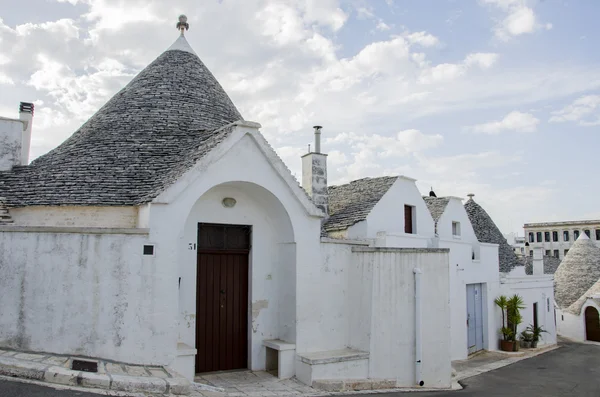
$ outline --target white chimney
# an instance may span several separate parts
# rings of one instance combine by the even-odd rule
[[[314,204],[319,208],[328,216],[328,201],[327,178],[327,155],[321,153],[321,144],[320,139],[322,126],[315,126],[314,131],[315,139],[314,152],[310,152],[302,157],[302,186],[312,199]]]
[[[544,275],[543,253],[543,248],[541,247],[535,247],[533,250],[533,257],[532,261],[533,265],[533,275]]]
[[[34,111],[34,107],[33,103],[21,102],[19,110],[19,118],[23,123],[23,128],[21,150],[21,165],[29,165],[29,155],[31,142],[32,124],[33,117]]]

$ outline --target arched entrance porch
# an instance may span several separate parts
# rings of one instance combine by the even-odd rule
[[[268,339],[281,339],[295,342],[296,284],[296,249],[293,226],[289,216],[280,200],[268,190],[256,184],[247,182],[227,182],[211,188],[199,198],[192,208],[185,223],[184,241],[197,241],[192,248],[194,255],[187,255],[180,263],[181,286],[179,299],[180,315],[179,335],[181,340],[197,349],[195,372],[245,368],[260,370],[265,369],[265,350],[261,341]]]

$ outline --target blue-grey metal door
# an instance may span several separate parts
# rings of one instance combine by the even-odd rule
[[[482,286],[481,284],[467,284],[467,316],[468,338],[468,353],[471,354],[483,349],[483,317]]]

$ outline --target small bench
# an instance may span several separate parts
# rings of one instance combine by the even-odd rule
[[[295,353],[296,345],[279,339],[274,339],[272,340],[263,340],[263,344],[266,348],[266,367],[265,365],[266,371],[277,370],[278,378],[281,379],[285,379],[292,378],[295,374]]]

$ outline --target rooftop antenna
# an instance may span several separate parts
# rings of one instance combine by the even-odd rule
[[[187,22],[187,16],[183,14],[179,16],[179,21],[177,24],[177,29],[179,29],[181,33],[181,36],[185,36],[184,35],[185,30],[189,30],[189,25]]]

